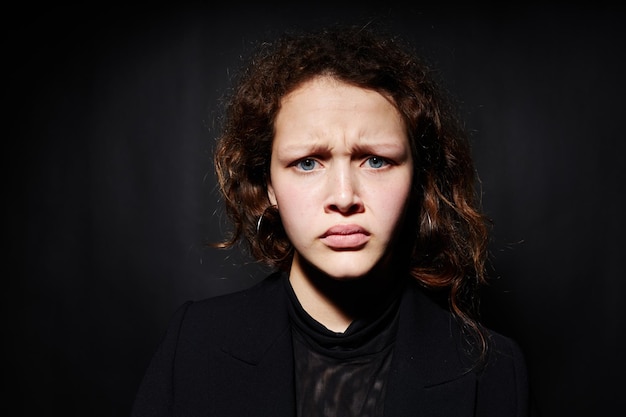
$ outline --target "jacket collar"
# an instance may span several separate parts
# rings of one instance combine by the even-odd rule
[[[421,410],[427,416],[427,404],[433,404],[429,388],[438,387],[440,393],[454,393],[455,382],[469,376],[463,384],[475,382],[467,371],[470,365],[459,348],[460,330],[450,314],[441,308],[426,296],[416,283],[411,281],[402,297],[398,330],[390,372],[385,403],[385,416],[405,415],[409,411]],[[267,386],[258,388],[267,390],[265,400],[277,405],[275,417],[293,415],[295,409],[293,363],[293,349],[287,304],[288,300],[282,280],[287,278],[282,274],[276,272],[244,295],[247,299],[237,317],[233,318],[232,326],[241,330],[234,332],[222,349],[236,360],[250,365],[251,369],[262,367],[268,373],[265,378]],[[472,392],[465,387],[461,392]],[[441,397],[449,398],[451,394]]]

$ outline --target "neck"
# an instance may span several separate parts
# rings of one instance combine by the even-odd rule
[[[379,311],[378,307],[386,305],[393,293],[399,280],[399,274],[395,273],[388,268],[376,268],[365,276],[347,279],[340,279],[329,276],[301,258],[295,253],[289,276],[290,283],[302,307],[310,316],[330,330],[336,332],[344,332],[355,319],[375,314]]]

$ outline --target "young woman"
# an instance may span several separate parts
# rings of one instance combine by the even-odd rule
[[[138,392],[132,416],[338,416],[525,416],[528,412],[526,371],[523,355],[515,342],[481,326],[475,310],[478,287],[483,284],[488,230],[474,193],[475,175],[467,139],[449,103],[431,78],[429,69],[400,40],[361,28],[336,28],[285,36],[261,45],[242,72],[230,98],[215,155],[215,166],[234,233],[220,246],[231,247],[243,238],[255,258],[277,270],[248,290],[200,301],[188,302],[177,311]]]

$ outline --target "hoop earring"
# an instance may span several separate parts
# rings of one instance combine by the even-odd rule
[[[267,207],[266,207],[262,214],[260,215],[256,225],[256,233],[259,234],[262,222],[263,219],[268,210],[272,209],[276,209],[278,211],[276,205],[271,205]]]
[[[270,205],[262,213],[257,221],[256,228],[255,246],[263,260],[274,266],[278,266],[282,265],[289,260],[293,253],[293,247],[287,237],[280,218],[279,210],[277,205]]]

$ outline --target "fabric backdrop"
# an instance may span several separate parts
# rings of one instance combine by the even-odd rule
[[[171,314],[182,302],[242,289],[255,283],[266,271],[237,251],[208,250],[204,243],[219,239],[227,229],[216,188],[211,158],[222,96],[228,91],[230,78],[253,42],[290,28],[341,22],[384,21],[411,40],[437,70],[449,91],[458,99],[471,136],[486,212],[494,221],[491,249],[491,285],[485,292],[482,317],[489,326],[518,340],[527,355],[536,402],[543,416],[599,416],[621,408],[624,386],[625,282],[622,265],[626,248],[623,209],[625,151],[624,104],[626,82],[624,13],[596,2],[594,7],[560,6],[488,8],[440,6],[341,6],[331,3],[256,6],[227,2],[214,6],[198,3],[144,7],[103,3],[80,6],[21,6],[5,14],[3,48],[7,161],[5,165],[8,245],[3,308],[5,359],[6,415],[127,416],[138,384]]]

